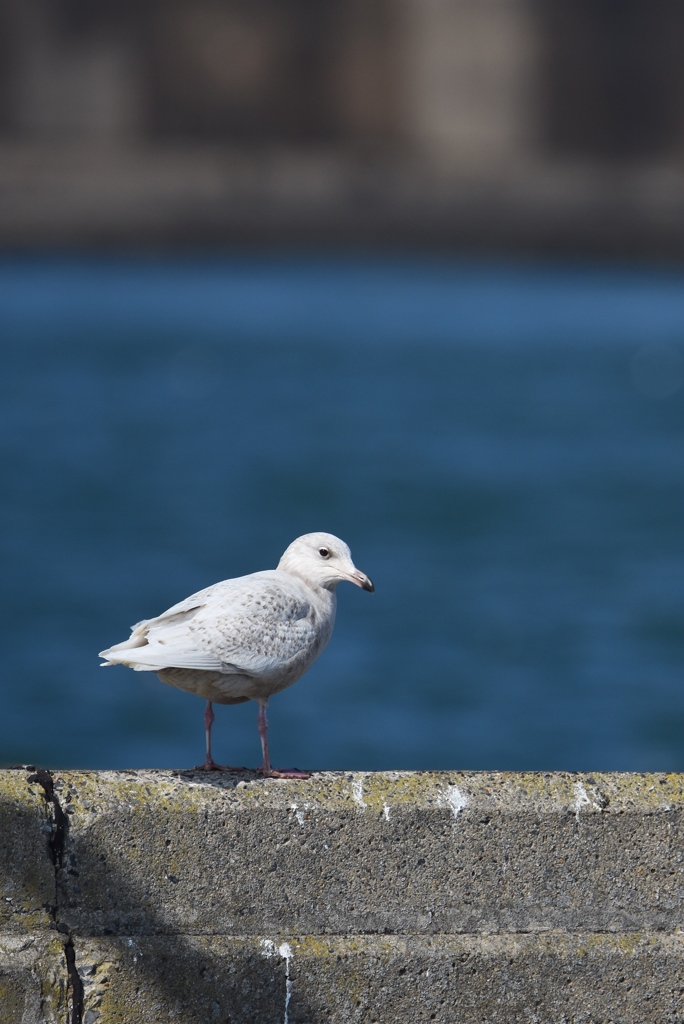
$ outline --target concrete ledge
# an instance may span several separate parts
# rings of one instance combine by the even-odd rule
[[[59,914],[70,930],[89,935],[186,933],[191,934],[442,933],[548,930],[603,931],[675,929],[681,922],[684,881],[683,793],[681,776],[622,776],[517,775],[470,773],[321,774],[308,781],[209,779],[195,773],[71,773],[56,781],[71,824],[64,847],[65,864],[58,876]]]
[[[39,980],[44,1020],[85,1024],[245,1022],[392,1021],[683,1021],[684,1017],[684,825],[684,775],[455,773],[320,773],[305,782],[169,771],[33,773],[15,770],[0,773],[3,826],[0,844],[4,931],[29,942],[17,961],[0,942],[0,981],[15,969]],[[27,980],[25,998],[2,1023],[32,1022],[36,997]]]
[[[100,1021],[134,1024],[164,1024],[176,1018],[186,1024],[204,1024],[208,1021],[253,1021],[262,1024],[308,1024],[319,1021],[375,1021],[417,1024],[438,1020],[472,1024],[531,1021],[680,1021],[684,1012],[681,975],[684,969],[684,937],[644,935],[545,935],[495,936],[424,936],[290,937],[286,942],[245,937],[144,937],[85,940],[78,962],[84,976],[87,1006],[101,1014]]]

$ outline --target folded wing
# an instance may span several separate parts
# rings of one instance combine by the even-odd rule
[[[123,664],[140,671],[156,671],[172,667],[257,676],[265,675],[280,668],[315,641],[310,605],[302,586],[286,574],[272,570],[219,583],[186,599],[155,618],[143,621],[134,626],[129,640],[101,652],[106,664]]]

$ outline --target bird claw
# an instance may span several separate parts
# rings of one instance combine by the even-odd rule
[[[312,774],[295,769],[288,769],[278,770],[271,768],[259,767],[256,772],[266,778],[291,779],[309,779]]]
[[[196,765],[193,770],[198,771],[213,771],[236,772],[243,772],[249,770],[244,767],[227,766],[218,764],[212,760],[208,759],[201,765]]]

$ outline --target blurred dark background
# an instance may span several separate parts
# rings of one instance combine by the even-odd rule
[[[683,5],[669,0],[0,0],[0,621],[2,625],[0,761],[83,767],[190,766],[203,758],[202,703],[143,673],[98,668],[96,652],[127,637],[129,626],[218,579],[273,566],[295,535],[321,528],[341,535],[378,588],[374,597],[342,587],[336,636],[314,669],[270,706],[273,763],[328,768],[684,769],[684,134]],[[217,709],[215,756],[230,763],[259,763],[255,707]]]
[[[684,63],[681,59],[684,11],[676,0],[367,0],[2,0],[0,6],[0,244],[13,246],[119,244],[357,244],[465,246],[469,249],[680,257],[684,243],[683,130],[684,122]]]

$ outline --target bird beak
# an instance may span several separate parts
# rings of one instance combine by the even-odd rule
[[[366,591],[373,593],[375,589],[373,583],[369,577],[361,571],[355,569],[345,577],[349,580]]]

